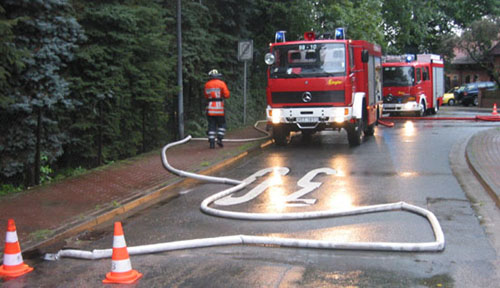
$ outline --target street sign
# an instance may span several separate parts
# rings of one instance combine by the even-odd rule
[[[253,40],[240,40],[238,43],[238,60],[241,61],[251,61],[253,58]]]

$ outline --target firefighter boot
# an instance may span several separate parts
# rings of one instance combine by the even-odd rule
[[[210,149],[215,149],[215,139],[210,139],[209,141],[210,145]]]
[[[222,142],[222,138],[218,138],[217,141],[217,145],[222,148],[223,147],[224,147],[223,143]]]

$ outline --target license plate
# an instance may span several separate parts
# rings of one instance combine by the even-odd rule
[[[318,117],[297,117],[296,121],[300,123],[315,123],[319,121]]]

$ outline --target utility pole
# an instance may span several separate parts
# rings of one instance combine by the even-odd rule
[[[244,106],[243,115],[243,124],[246,125],[246,120],[247,96],[247,62],[249,61],[244,61],[244,97],[243,108]]]
[[[179,135],[180,139],[184,139],[184,118],[183,95],[183,88],[182,65],[182,41],[181,18],[181,0],[177,0],[177,42],[178,54],[177,69],[178,85],[179,89],[178,96],[178,121]]]

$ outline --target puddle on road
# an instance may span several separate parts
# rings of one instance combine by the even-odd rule
[[[337,271],[329,272],[308,268],[305,272],[301,280],[296,283],[299,287],[413,287],[417,286],[432,287],[441,287],[445,288],[454,287],[454,280],[447,274],[441,274],[426,278],[417,278],[407,275],[398,274],[397,271],[379,271],[371,270]]]

